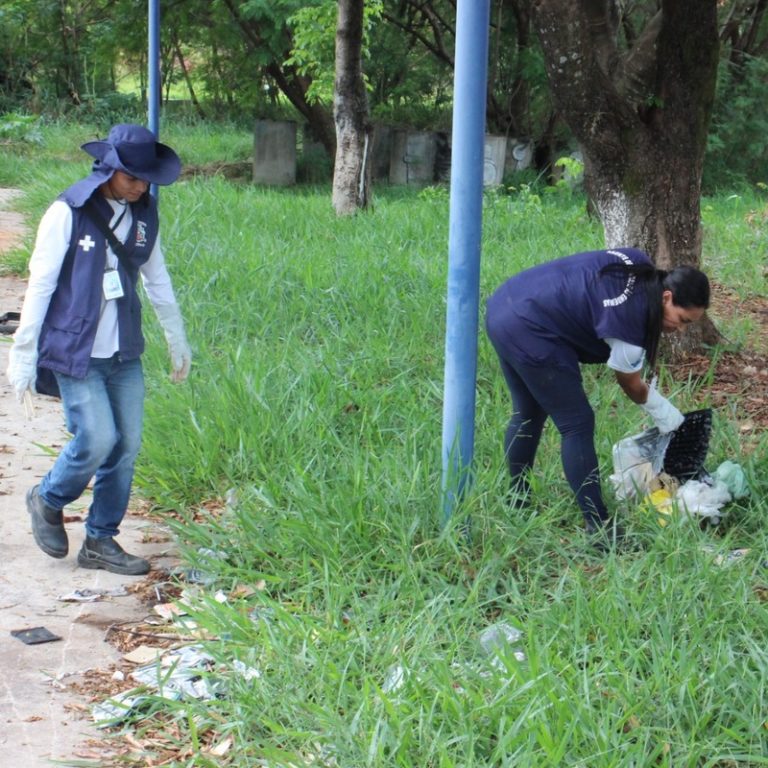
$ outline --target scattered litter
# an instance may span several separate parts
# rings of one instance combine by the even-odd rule
[[[718,566],[729,566],[736,562],[741,560],[750,552],[750,548],[738,548],[726,553],[718,553],[716,548],[711,545],[705,545],[701,550],[707,553],[716,555],[713,559],[714,564]]]
[[[209,586],[216,581],[216,576],[208,572],[202,568],[192,568],[178,567],[170,570],[169,575],[181,578],[191,584],[200,584],[204,586]],[[225,552],[215,550],[208,548],[202,547],[197,549],[197,555],[203,560],[212,560],[225,561],[228,557]]]
[[[396,692],[404,685],[407,678],[407,673],[403,666],[398,664],[389,668],[384,682],[382,686],[382,691],[388,694]]]
[[[274,620],[274,610],[268,607],[256,606],[249,612],[248,617],[252,623],[257,624],[261,622],[269,623]]]
[[[671,439],[671,434],[662,435],[655,427],[636,435],[622,439],[614,445],[612,450],[614,474],[610,475],[618,500],[626,500],[645,493],[655,477],[662,473],[665,452]]]
[[[659,489],[649,494],[648,499],[657,512],[665,516],[671,516],[674,510],[673,498],[669,491],[665,489]],[[663,518],[659,518],[660,525],[665,526],[668,521]]]
[[[168,570],[170,576],[182,579],[188,583],[193,584],[199,584],[205,586],[209,586],[215,582],[216,578],[212,575],[207,573],[201,569],[195,568],[190,568],[179,567]]]
[[[128,662],[145,665],[155,660],[165,652],[165,649],[153,646],[141,645],[122,656]]]
[[[188,616],[187,608],[181,600],[173,603],[163,603],[153,606],[153,611],[162,619],[169,622],[173,622],[174,625],[188,631],[196,630],[199,625],[197,621]]]
[[[674,497],[681,485],[679,480],[664,472],[662,472],[654,477],[649,486],[649,491],[653,492],[659,490],[663,490],[668,492],[670,496]]]
[[[721,518],[721,510],[724,505],[731,501],[732,497],[726,485],[719,481],[715,481],[711,484],[703,481],[689,480],[679,490],[676,495],[681,507],[685,509],[689,515],[704,518],[709,518],[713,525],[719,523]]]
[[[197,550],[197,554],[203,558],[225,561],[228,557],[227,553],[219,550],[214,550],[210,548],[202,547]]]
[[[214,596],[214,600],[218,603],[222,604],[228,602],[228,597],[222,590],[218,590]]]
[[[253,667],[249,667],[239,660],[234,660],[232,665],[234,670],[239,674],[247,681],[261,678],[261,671]]]
[[[125,680],[125,674],[120,670],[115,670],[115,671],[111,677],[111,680],[118,682],[121,682]]]
[[[168,652],[159,658],[158,661],[138,668],[131,673],[131,677],[138,682],[157,689],[161,697],[177,699],[183,696],[207,700],[216,696],[215,683],[211,686],[202,675],[213,668],[214,659],[197,646],[186,646]]]
[[[518,648],[512,648],[513,644],[519,642],[523,635],[522,631],[505,621],[501,621],[487,627],[480,634],[479,640],[480,648],[486,656],[494,656],[494,661],[508,653],[511,648],[514,658],[521,662],[526,660],[524,652]]]
[[[723,483],[728,489],[734,499],[740,499],[746,497],[749,493],[749,489],[743,469],[737,464],[731,461],[724,461],[719,465],[714,474],[715,479]]]
[[[622,440],[613,446],[614,473],[610,477],[618,499],[623,500],[639,497],[660,515],[658,523],[664,527],[675,513],[704,520],[715,526],[721,522],[723,507],[735,498],[741,498],[749,493],[743,471],[734,461],[724,461],[712,476],[704,468],[712,423],[711,408],[687,413],[683,425],[676,431],[662,436],[656,427]]]
[[[136,688],[116,695],[103,702],[92,705],[91,712],[94,721],[98,727],[107,727],[118,724],[135,712],[139,710],[142,705],[150,701],[150,697],[145,694],[141,688]]]
[[[217,744],[206,751],[206,754],[216,757],[223,757],[229,752],[233,745],[233,740],[231,737],[227,737],[222,741]]]
[[[156,697],[174,701],[186,698],[208,700],[222,696],[224,692],[224,681],[206,678],[214,667],[214,659],[195,645],[166,651],[152,663],[138,667],[130,675],[141,687],[123,692],[93,706],[91,711],[94,722],[100,727],[107,727],[118,724]]]
[[[71,602],[92,602],[97,601],[104,597],[115,597],[126,596],[130,593],[123,587],[108,589],[80,589],[57,597],[58,601]]]
[[[153,606],[153,611],[162,618],[169,621],[175,618],[186,614],[186,610],[175,603],[163,603]]]
[[[52,633],[47,629],[43,627],[30,628],[11,631],[11,635],[18,638],[24,643],[28,645],[40,644],[50,642],[61,640],[62,638]]]
[[[264,591],[266,588],[266,582],[264,579],[260,579],[252,586],[244,584],[239,584],[231,591],[229,596],[233,599],[246,598],[252,596],[258,591]]]

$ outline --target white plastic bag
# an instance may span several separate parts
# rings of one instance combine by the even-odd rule
[[[680,506],[692,517],[708,518],[715,525],[721,521],[721,508],[733,499],[728,487],[722,482],[716,479],[710,484],[695,480],[689,480],[680,487],[676,494],[676,498]]]
[[[651,481],[662,471],[665,453],[672,438],[672,433],[662,434],[654,427],[636,435],[622,439],[612,449],[614,473],[609,478],[613,484],[617,498],[623,500],[649,493]]]

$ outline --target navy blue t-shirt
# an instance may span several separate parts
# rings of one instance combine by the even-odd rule
[[[641,281],[619,272],[600,275],[603,266],[614,263],[640,264],[652,262],[644,252],[631,248],[614,249],[579,253],[532,267],[512,277],[499,287],[487,302],[486,324],[489,336],[500,354],[511,357],[527,365],[544,365],[577,370],[579,363],[602,363],[608,360],[611,351],[604,339],[613,338],[641,347],[645,344],[647,321],[647,296]]]

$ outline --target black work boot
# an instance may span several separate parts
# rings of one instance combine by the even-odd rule
[[[129,575],[142,575],[148,573],[150,569],[150,565],[148,561],[142,558],[126,553],[118,543],[112,537],[102,538],[92,538],[87,536],[78,554],[77,560],[80,567],[91,569],[101,569],[118,574]]]
[[[68,538],[63,522],[63,510],[57,510],[47,505],[39,496],[38,486],[34,486],[26,494],[26,506],[31,518],[31,526],[34,538],[40,549],[50,556],[56,558],[64,558],[68,552]]]

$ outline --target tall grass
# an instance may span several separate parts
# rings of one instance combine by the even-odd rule
[[[438,191],[378,190],[373,213],[336,220],[327,189],[267,190],[196,177],[161,192],[163,242],[195,355],[192,376],[182,387],[167,381],[167,353],[150,309],[146,314],[148,398],[144,446],[137,475],[137,491],[177,517],[169,518],[187,559],[215,580],[200,596],[194,615],[213,636],[208,650],[230,669],[235,659],[261,671],[254,680],[230,673],[228,694],[219,700],[164,706],[168,735],[199,747],[178,766],[214,766],[202,745],[230,734],[236,745],[223,765],[405,766],[766,766],[766,588],[764,511],[766,438],[749,454],[741,454],[738,427],[718,410],[708,464],[732,458],[743,466],[753,489],[750,498],[730,506],[724,526],[712,532],[679,518],[663,529],[644,507],[618,508],[636,548],[599,558],[580,534],[580,517],[561,472],[557,436],[548,428],[538,457],[534,506],[525,515],[507,508],[501,440],[510,404],[491,349],[481,332],[474,483],[458,518],[442,531],[438,506],[448,197]],[[532,263],[601,244],[601,233],[580,199],[525,190],[509,195],[488,193],[485,198],[481,290],[484,297],[508,275]],[[761,245],[746,214],[766,202],[742,197],[707,200],[705,267],[719,283],[765,293]],[[644,427],[641,411],[619,396],[613,377],[591,369],[585,374],[598,422],[597,444],[607,476],[613,442]],[[480,650],[480,631],[501,619],[522,629],[523,662],[508,648],[495,661]],[[708,404],[694,386],[667,383],[682,410]],[[35,204],[66,176],[64,167],[34,181]],[[263,590],[219,604],[212,591],[261,583]],[[708,544],[718,552],[749,546],[751,554],[731,566],[718,566]]]

